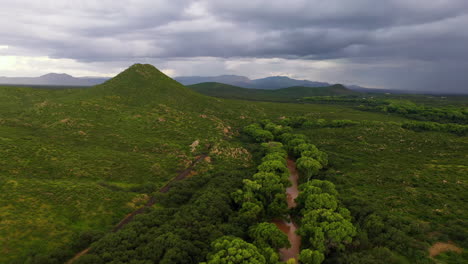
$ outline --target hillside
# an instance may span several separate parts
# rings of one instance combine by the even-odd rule
[[[325,87],[292,87],[273,90],[251,89],[238,87],[226,84],[213,82],[209,83],[201,83],[188,86],[191,89],[205,95],[223,98],[248,100],[263,101],[292,102],[304,97],[319,96],[333,96],[352,95],[356,95],[360,93],[348,89],[342,85],[338,84]]]

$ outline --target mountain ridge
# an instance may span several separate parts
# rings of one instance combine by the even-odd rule
[[[278,89],[274,90],[260,89],[244,88],[222,83],[211,82],[207,83],[202,83],[186,86],[191,89],[202,94],[215,97],[233,99],[261,101],[267,101],[286,102],[295,101],[303,97],[318,96],[331,96],[354,95],[360,94],[340,84],[331,85],[322,87],[312,87],[296,86]]]
[[[272,90],[289,87],[296,86],[317,87],[330,86],[331,84],[327,82],[320,82],[305,80],[301,80],[293,79],[289,77],[285,76],[271,76],[263,78],[255,79],[249,79],[248,77],[236,75],[221,75],[217,76],[183,76],[175,77],[174,79],[179,82],[185,85],[191,85],[200,83],[213,82],[222,83],[237,86],[243,88],[263,89]]]
[[[104,82],[110,78],[102,77],[75,77],[71,75],[64,73],[49,73],[36,77],[8,77],[0,76],[0,84],[11,85],[40,85],[63,86],[93,86]]]

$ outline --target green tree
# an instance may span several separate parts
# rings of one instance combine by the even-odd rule
[[[319,264],[323,262],[325,258],[324,254],[321,252],[314,250],[309,249],[305,249],[301,251],[299,257],[299,261],[303,264]]]
[[[274,139],[274,137],[272,133],[266,130],[257,130],[253,136],[256,141],[259,142],[266,142],[270,141]]]
[[[265,264],[266,262],[265,257],[260,253],[258,248],[254,245],[247,242],[239,238],[234,237],[230,236],[224,236],[212,242],[212,252],[208,254],[207,259],[207,264]]]
[[[270,172],[259,172],[254,175],[253,178],[255,182],[262,186],[256,192],[258,200],[259,198],[266,206],[270,203],[273,202],[275,195],[279,193],[284,193],[285,189],[283,182],[284,182],[281,177],[274,173]]]
[[[305,150],[300,153],[301,157],[308,157],[313,158],[320,162],[320,163],[323,167],[327,167],[328,165],[328,156],[325,152],[321,151],[315,151]]]
[[[307,188],[311,187],[315,187],[320,188],[323,193],[327,193],[334,196],[338,196],[338,193],[335,186],[332,182],[323,180],[314,179],[302,185],[301,186],[303,191],[307,191]]]
[[[289,176],[289,171],[286,165],[280,160],[269,160],[264,162],[263,162],[257,167],[260,172],[270,172],[275,173],[279,175],[283,175],[287,177]]]
[[[307,143],[303,143],[301,144],[296,146],[293,150],[293,154],[297,157],[305,156],[302,153],[307,151],[307,153],[309,156],[310,157],[315,158],[319,155],[318,153],[320,152],[316,146],[312,144]]]
[[[286,146],[287,146],[288,151],[293,152],[295,147],[300,146],[298,145],[305,144],[306,142],[306,140],[301,137],[295,137],[287,142]]]
[[[278,251],[270,247],[261,247],[260,246],[259,251],[264,257],[265,258],[266,264],[276,264],[280,263],[279,260],[279,256]]]
[[[262,162],[276,160],[280,161],[285,165],[287,164],[286,155],[283,154],[278,152],[273,152],[275,153],[270,153],[266,155],[262,158]]]
[[[300,190],[299,194],[295,200],[295,201],[297,205],[296,207],[299,211],[305,208],[306,201],[309,196],[316,194],[321,194],[322,190],[318,187],[311,185],[309,180],[309,182],[299,185],[299,190]]]
[[[356,229],[349,220],[344,217],[339,213],[326,209],[319,209],[315,210],[310,210],[305,213],[301,221],[301,226],[297,232],[316,249],[322,251],[323,248],[319,248],[319,243],[324,242],[325,249],[332,248],[337,248],[342,249],[344,246],[352,241],[352,237],[356,235]]]
[[[287,156],[287,153],[285,149],[284,150],[284,146],[281,142],[273,141],[269,141],[271,142],[262,143],[261,145],[262,149],[265,154],[278,153],[283,155],[284,157]]]
[[[287,126],[279,125],[277,125],[273,123],[267,123],[269,124],[265,124],[264,129],[270,131],[273,135],[277,136],[281,134],[291,132],[292,130],[292,128]]]
[[[249,230],[249,236],[253,239],[255,244],[259,247],[270,246],[275,249],[284,248],[289,248],[290,244],[287,236],[273,223],[264,222],[253,226]]]
[[[241,209],[239,211],[239,215],[241,222],[250,224],[257,221],[263,215],[264,209],[261,203],[259,202],[245,202],[241,205]]]
[[[322,165],[316,160],[312,158],[308,157],[302,157],[298,159],[297,158],[296,165],[297,167],[300,172],[306,176],[308,181],[310,180],[312,176],[316,175],[322,167]]]
[[[306,210],[325,209],[336,210],[338,207],[338,199],[334,196],[331,195],[327,193],[321,193],[319,194],[312,194],[307,197],[305,203],[304,209]]]

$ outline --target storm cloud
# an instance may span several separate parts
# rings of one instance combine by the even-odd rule
[[[0,60],[7,57],[49,58],[51,63],[62,61],[72,61],[77,73],[95,71],[100,74],[116,71],[135,62],[150,62],[174,75],[212,75],[230,73],[258,77],[274,74],[282,74],[294,77],[322,81],[352,83],[377,87],[447,91],[467,91],[468,69],[468,0],[388,0],[384,1],[366,0],[291,0],[287,1],[271,0],[202,0],[198,1],[182,0],[137,0],[65,1],[3,0],[0,12],[0,48]],[[15,71],[3,68],[0,61],[0,75],[12,74],[21,75],[20,68]]]

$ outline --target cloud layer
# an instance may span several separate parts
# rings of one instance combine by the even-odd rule
[[[198,1],[182,0],[137,0],[65,1],[3,0],[0,12],[0,59],[13,56],[26,58],[47,57],[51,64],[58,61],[72,61],[76,72],[88,72],[95,69],[97,75],[115,71],[137,61],[152,62],[176,75],[234,73],[254,77],[276,73],[323,81],[355,83],[382,87],[408,89],[462,91],[467,89],[468,55],[468,0],[390,0],[384,1],[364,0],[285,0],[202,0]],[[0,75],[22,73],[2,68],[0,63]]]

